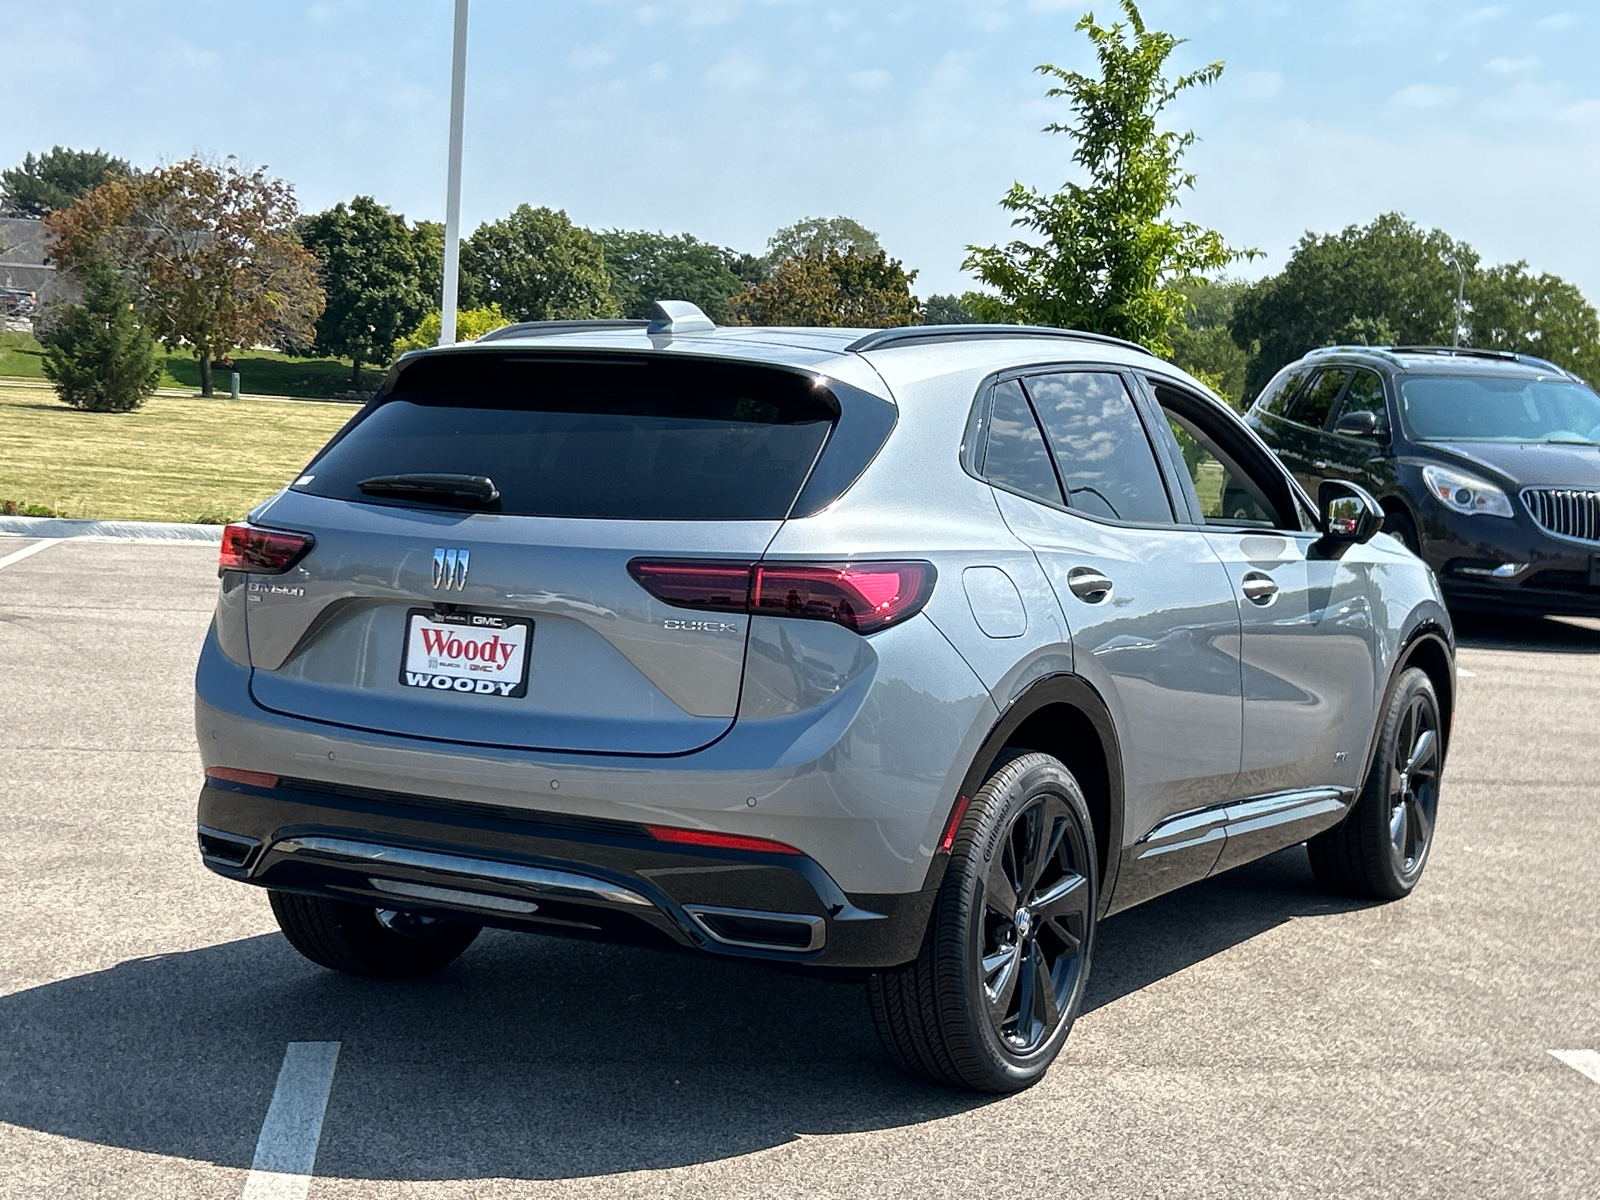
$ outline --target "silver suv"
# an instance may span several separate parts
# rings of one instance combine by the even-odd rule
[[[1036,1081],[1060,1049],[1084,997],[1098,920],[1143,900],[1307,839],[1319,880],[1356,896],[1401,898],[1416,884],[1428,857],[1454,697],[1453,632],[1430,570],[1378,528],[1383,514],[1357,486],[1328,482],[1315,509],[1252,431],[1195,381],[1136,345],[1062,330],[978,326],[869,330],[716,328],[688,304],[664,303],[655,322],[533,323],[399,361],[381,390],[283,492],[224,533],[217,612],[198,666],[196,720],[206,777],[197,815],[203,861],[217,873],[267,888],[284,934],[308,958],[329,968],[390,979],[436,971],[463,952],[482,926],[637,942],[864,978],[881,1040],[900,1064],[932,1080],[991,1092]]]

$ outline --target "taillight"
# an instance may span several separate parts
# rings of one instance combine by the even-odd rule
[[[671,843],[705,846],[713,848],[799,855],[801,851],[787,844],[764,838],[676,827],[646,825],[646,830],[654,840]]]
[[[205,774],[209,778],[260,788],[276,788],[279,782],[279,775],[226,767],[211,767],[206,769]]]
[[[279,574],[286,571],[304,556],[314,545],[314,540],[310,535],[260,528],[245,524],[230,524],[223,530],[219,560],[219,574],[226,571],[239,571],[263,574]]]
[[[674,560],[634,560],[627,565],[631,575],[656,598],[678,607],[832,621],[863,634],[879,631],[913,616],[926,603],[936,579],[936,570],[929,562],[865,562],[848,564]]]

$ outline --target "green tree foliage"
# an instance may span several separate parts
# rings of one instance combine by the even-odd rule
[[[341,202],[325,212],[302,218],[296,226],[302,241],[319,260],[326,305],[316,325],[314,350],[326,355],[352,358],[352,388],[360,388],[362,363],[388,364],[396,341],[415,327],[430,306],[430,298],[425,292],[426,264],[403,217],[393,213],[371,197],[357,196],[348,206]]]
[[[127,177],[131,172],[129,163],[98,150],[80,151],[55,146],[40,157],[28,152],[20,166],[0,172],[0,216],[41,218],[58,209],[68,207],[84,194],[111,178]]]
[[[462,302],[467,308],[498,304],[514,321],[610,317],[618,315],[600,242],[588,231],[572,224],[564,212],[521,205],[504,219],[482,225],[461,246]]]
[[[841,255],[852,252],[868,260],[882,251],[877,235],[851,218],[837,216],[830,218],[807,218],[779,230],[769,238],[767,261],[771,267],[785,259],[834,252]]]
[[[292,230],[298,214],[292,186],[259,168],[245,169],[231,159],[219,164],[197,156],[124,179],[112,178],[45,220],[50,254],[68,272],[78,272],[102,256],[129,277],[143,322],[168,348],[189,347],[199,358],[202,394],[212,395],[212,364],[237,349],[253,345],[302,346],[311,342],[324,302],[315,259]]]
[[[922,323],[922,308],[909,289],[917,272],[906,272],[899,260],[890,260],[881,249],[870,257],[830,249],[784,259],[777,264],[769,281],[751,285],[730,300],[729,306],[732,323],[754,325],[856,327],[881,328]]]
[[[1339,233],[1303,235],[1282,272],[1255,285],[1236,300],[1230,325],[1233,338],[1241,347],[1259,346],[1247,370],[1245,394],[1252,398],[1279,369],[1315,347],[1334,344],[1450,344],[1458,273],[1444,259],[1453,254],[1470,274],[1477,268],[1477,254],[1440,230],[1424,231],[1398,213],[1389,213],[1362,227],[1352,225]]]
[[[930,295],[924,303],[923,324],[934,325],[977,323],[979,319],[974,310],[979,298],[976,294],[969,292],[963,296],[936,294]]]
[[[1574,285],[1556,275],[1530,273],[1525,262],[1503,265],[1468,275],[1466,295],[1469,310],[1466,321],[1470,344],[1479,348],[1509,350],[1546,358],[1594,383],[1600,383],[1600,316]]]
[[[1172,290],[1183,302],[1183,319],[1170,333],[1173,362],[1237,405],[1242,403],[1250,355],[1232,339],[1230,327],[1234,307],[1239,297],[1249,290],[1250,285],[1241,280],[1191,278],[1177,281]]]
[[[421,290],[431,303],[442,303],[442,288],[445,227],[442,222],[419,220],[412,225],[413,250],[417,257]]]
[[[1057,193],[1045,194],[1016,182],[1000,204],[1015,215],[1012,224],[1040,236],[1040,241],[1015,240],[1003,246],[971,247],[963,265],[999,294],[979,303],[982,319],[1078,328],[1137,340],[1164,354],[1169,351],[1168,330],[1182,318],[1182,301],[1166,285],[1171,279],[1214,272],[1253,252],[1230,249],[1218,232],[1173,218],[1181,188],[1193,188],[1194,177],[1179,165],[1195,134],[1158,130],[1157,120],[1168,104],[1190,88],[1211,85],[1223,72],[1221,61],[1169,81],[1165,61],[1182,40],[1145,26],[1134,0],[1120,0],[1126,22],[1103,27],[1088,13],[1075,26],[1087,34],[1098,57],[1100,75],[1095,78],[1044,63],[1039,72],[1058,81],[1045,95],[1068,100],[1074,120],[1045,126],[1047,132],[1068,134],[1075,144],[1072,159],[1088,176],[1087,184],[1068,183]]]
[[[99,412],[129,412],[141,406],[155,391],[161,372],[155,339],[140,323],[134,311],[131,289],[109,262],[102,257],[85,264],[79,274],[85,284],[84,302],[70,306],[43,340],[42,369],[64,403],[78,409]]]
[[[654,300],[673,299],[693,302],[718,324],[726,323],[729,298],[745,286],[729,265],[739,259],[735,253],[686,235],[669,236],[663,233],[615,230],[596,235],[603,249],[613,299],[622,316],[635,319],[649,319]]]
[[[486,333],[512,322],[497,304],[479,308],[458,309],[456,327],[458,341],[472,341]],[[395,345],[396,354],[433,347],[438,344],[442,326],[441,310],[435,309],[425,315],[416,328]]]

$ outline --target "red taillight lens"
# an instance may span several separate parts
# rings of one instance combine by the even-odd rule
[[[723,849],[740,850],[797,855],[802,854],[800,850],[783,843],[763,838],[681,828],[646,825],[646,830],[655,840],[672,843],[705,846]]]
[[[274,774],[224,767],[211,767],[206,769],[205,775],[209,778],[260,788],[274,788],[278,785],[280,776]]]
[[[246,524],[229,524],[223,531],[219,560],[219,573],[232,570],[263,574],[278,574],[286,571],[308,552],[315,542],[310,535],[259,528]]]
[[[927,602],[937,576],[933,565],[926,562],[866,562],[853,564],[749,563],[683,560],[633,560],[627,567],[637,582],[658,599],[675,606],[717,611],[834,621],[865,635],[883,629],[914,615]]]

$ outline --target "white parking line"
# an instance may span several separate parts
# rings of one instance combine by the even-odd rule
[[[287,1048],[242,1194],[243,1200],[306,1200],[341,1042],[290,1042]]]
[[[1600,1085],[1600,1052],[1588,1049],[1566,1050],[1552,1050],[1547,1051],[1554,1057],[1583,1074]]]
[[[0,558],[0,568],[3,568],[57,544],[62,539],[44,539]]]

